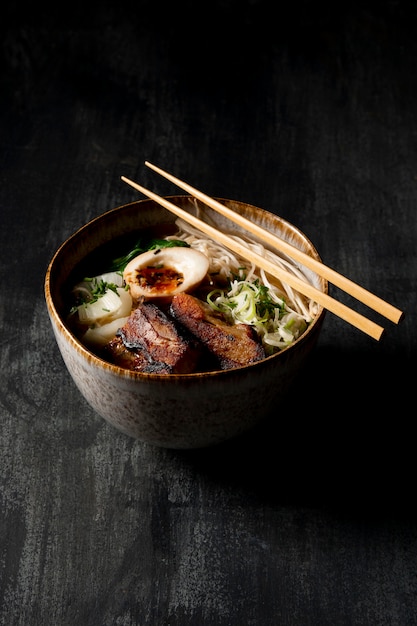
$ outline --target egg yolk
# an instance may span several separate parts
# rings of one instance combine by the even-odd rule
[[[184,275],[173,268],[162,266],[148,266],[140,268],[136,272],[136,283],[143,289],[148,289],[157,292],[169,293],[177,289],[184,282]]]

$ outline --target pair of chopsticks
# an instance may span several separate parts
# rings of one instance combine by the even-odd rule
[[[242,245],[233,239],[160,196],[123,176],[122,180],[140,192],[237,254],[253,263],[278,279],[319,304],[345,321],[377,340],[381,338],[384,331],[382,327],[301,279],[278,267],[272,262]],[[145,161],[147,166],[230,220],[261,239],[272,247],[285,253],[358,300],[393,322],[398,323],[403,316],[403,312],[327,266],[308,255],[279,237],[268,232],[202,192],[149,162]]]

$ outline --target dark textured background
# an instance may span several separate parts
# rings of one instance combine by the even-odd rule
[[[411,626],[417,623],[417,531],[415,505],[414,367],[416,352],[417,214],[417,7],[411,2],[280,3],[250,0],[243,2],[139,2],[58,4],[45,9],[37,3],[4,7],[1,23],[0,175],[1,329],[0,480],[0,626]],[[397,326],[370,314],[387,329],[379,343],[330,314],[309,366],[289,397],[262,426],[246,436],[213,449],[183,452],[154,448],[121,435],[93,413],[73,385],[54,342],[43,297],[43,281],[48,262],[59,245],[88,219],[140,196],[119,180],[123,174],[166,196],[179,191],[144,166],[148,159],[211,195],[245,201],[277,213],[301,228],[313,241],[325,262],[403,310],[406,318]],[[334,288],[332,294],[354,305]]]

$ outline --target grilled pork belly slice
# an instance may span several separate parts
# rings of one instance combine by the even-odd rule
[[[126,369],[147,373],[172,374],[171,368],[166,364],[152,360],[151,356],[146,351],[137,349],[130,349],[126,347],[121,336],[117,335],[105,346],[105,352],[106,356],[113,364]]]
[[[170,307],[170,311],[173,316],[177,320],[203,343],[219,360],[221,369],[229,369],[249,364],[264,359],[266,355],[253,327],[243,324],[230,325],[222,318],[218,317],[206,303],[187,293],[180,293],[173,297]]]
[[[158,307],[154,304],[149,302],[143,302],[133,311],[124,326],[118,331],[117,336],[106,346],[106,351],[113,363],[137,371],[167,374],[174,373],[180,374],[194,372],[203,354],[203,346],[187,333],[181,333],[174,322]]]

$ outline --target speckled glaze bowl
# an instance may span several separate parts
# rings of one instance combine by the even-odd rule
[[[173,224],[175,216],[151,200],[142,200],[113,209],[92,220],[81,228],[59,247],[48,266],[45,279],[45,295],[48,312],[58,346],[70,375],[81,393],[94,410],[116,428],[128,435],[147,443],[166,448],[187,449],[211,446],[232,438],[249,430],[278,407],[281,398],[299,373],[318,338],[325,315],[323,307],[304,334],[288,348],[264,360],[241,368],[203,373],[162,375],[135,372],[115,366],[96,356],[82,345],[69,329],[65,321],[68,312],[66,295],[75,268],[97,249],[119,237],[156,224]],[[310,240],[292,224],[269,212],[241,202],[223,199],[218,200],[253,222],[278,235],[317,259],[319,255]],[[210,217],[221,230],[242,233],[241,229],[213,211]],[[169,196],[170,201],[189,211],[193,205],[191,196]],[[329,290],[327,281],[306,270],[313,285],[325,293]]]

